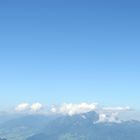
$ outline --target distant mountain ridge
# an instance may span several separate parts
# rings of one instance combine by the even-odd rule
[[[8,121],[7,121],[0,125],[0,136],[1,138],[5,138],[8,140],[140,140],[140,122],[138,121],[126,121],[118,123],[104,122],[98,122],[99,118],[99,116],[96,112],[92,111],[90,112],[84,113],[70,116],[68,115],[29,115],[12,119]],[[4,140],[6,139],[1,139]]]
[[[7,140],[4,138],[0,138],[0,140]]]
[[[9,120],[4,122],[0,124],[0,137],[5,137],[9,140],[25,140],[25,138],[34,134],[40,131],[47,123],[55,118],[55,116],[37,115],[25,115],[21,116],[16,117],[18,118],[9,119]]]
[[[64,116],[56,119],[51,122],[48,123],[41,132],[41,133],[34,135],[26,139],[29,140],[139,140],[140,138],[140,122],[136,121],[129,121],[118,123],[111,123],[107,122],[101,123],[97,123],[98,117],[100,116],[94,112],[90,112],[86,113],[77,115],[69,116]]]

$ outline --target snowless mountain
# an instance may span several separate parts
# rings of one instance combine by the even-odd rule
[[[100,123],[99,122],[97,123],[98,118],[98,114],[97,114],[94,112],[89,112],[87,113],[78,115],[70,116],[64,116],[56,119],[51,122],[48,123],[41,132],[41,133],[34,135],[26,139],[29,140],[139,140],[140,138],[140,122],[136,121],[130,121],[118,123],[113,123],[108,122]]]
[[[10,120],[5,122],[0,125],[0,137],[5,138],[8,140],[139,140],[140,138],[140,122],[138,121],[134,121],[110,122],[99,122],[99,116],[96,112],[92,111],[93,112],[89,112],[70,116],[68,115],[29,115],[16,118]]]

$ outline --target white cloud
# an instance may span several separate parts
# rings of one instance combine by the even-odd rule
[[[101,113],[100,115],[99,113],[99,118],[98,122],[102,122],[106,121],[107,117],[106,114]]]
[[[120,122],[119,118],[118,117],[118,113],[112,113],[108,114],[102,113],[100,115],[99,113],[99,118],[98,122],[117,122],[115,123]]]
[[[38,103],[34,103],[30,105],[29,103],[21,103],[14,109],[18,112],[36,113],[48,114],[49,113],[57,114],[68,115],[73,116],[71,115],[86,113],[91,111],[95,111],[99,116],[99,118],[98,122],[120,122],[120,120],[118,119],[121,113],[122,114],[128,112],[132,110],[130,107],[105,107],[98,105],[100,104],[94,103],[82,103],[76,104],[68,103],[70,104],[65,103],[61,105],[55,106],[53,106],[49,108],[44,108],[42,104]]]
[[[58,112],[57,108],[53,106],[54,107],[51,107],[50,111],[53,113],[57,113]]]
[[[20,104],[14,109],[18,112],[36,112],[40,111],[43,107],[43,105],[39,103],[34,103],[30,105],[29,103],[22,103]]]
[[[108,107],[102,108],[106,111],[117,112],[115,111],[119,112],[130,111],[133,110],[128,106],[124,107]]]
[[[80,114],[92,111],[94,111],[99,115],[99,119],[98,122],[120,122],[119,118],[119,114],[124,112],[124,113],[128,111],[129,111],[133,110],[129,107],[104,107],[100,106],[96,103],[86,103],[74,104],[70,103],[72,104],[65,104],[67,103],[63,104],[59,106],[55,106],[51,107],[50,111],[53,113],[56,113],[65,115],[69,115],[71,116],[76,114]]]
[[[30,105],[27,103],[22,103],[18,105],[18,106],[14,109],[19,112],[24,111],[26,111],[30,109]]]
[[[55,107],[54,106],[51,108],[51,112],[54,113],[58,113],[68,115],[72,115],[84,113],[91,111],[95,111],[97,107],[97,104],[95,103],[88,104],[88,103],[75,104],[69,103],[71,104],[66,104],[66,103],[59,106]]]
[[[35,103],[31,105],[30,108],[31,110],[37,112],[35,111],[40,111],[43,107],[43,105],[39,103]]]
[[[129,111],[133,111],[132,110],[131,108],[127,106],[128,107],[104,107],[99,110],[98,109],[99,118],[98,122],[120,122],[119,117],[120,113],[125,113]]]

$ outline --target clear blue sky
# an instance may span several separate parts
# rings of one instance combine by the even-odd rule
[[[86,102],[98,102],[104,105],[112,106],[121,105],[127,105],[138,108],[140,107],[140,32],[140,2],[137,0],[16,0],[1,0],[0,3],[0,104],[1,108],[13,106],[21,102],[39,102],[46,104],[69,102],[77,103],[85,101]]]

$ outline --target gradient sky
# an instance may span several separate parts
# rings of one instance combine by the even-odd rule
[[[140,2],[137,0],[11,0],[1,0],[0,3],[0,109],[7,108],[23,102],[40,102],[44,104],[56,104],[66,102],[80,103],[81,102],[97,102],[109,106],[129,106],[140,109],[140,25]]]

